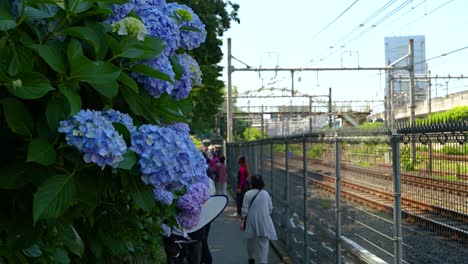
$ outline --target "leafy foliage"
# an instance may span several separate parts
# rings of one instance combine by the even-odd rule
[[[221,60],[220,41],[215,37],[223,30],[229,28],[229,17],[222,2],[212,4],[213,9],[206,9],[202,3],[196,4],[195,12],[202,11],[201,20],[207,24],[209,45],[188,51],[202,66],[206,81],[188,97],[191,87],[182,87],[193,72],[189,72],[179,60],[178,56],[187,52],[181,48],[168,52],[170,38],[153,30],[144,13],[137,10],[123,14],[118,6],[128,1],[117,0],[76,0],[58,1],[40,0],[18,1],[0,0],[0,88],[0,175],[0,263],[131,263],[155,262],[161,247],[161,223],[177,226],[176,219],[181,210],[176,203],[179,196],[183,196],[189,186],[174,190],[175,203],[165,204],[155,200],[155,187],[142,181],[142,174],[137,153],[130,149],[132,133],[123,120],[111,120],[114,109],[129,115],[136,127],[145,124],[168,126],[178,122],[190,123],[195,101],[210,93],[215,96],[209,111],[222,101],[221,83],[216,80],[221,69],[214,65]],[[107,137],[120,139],[116,148],[122,146],[118,158],[99,163],[97,158],[110,156],[114,146],[103,147]],[[85,108],[108,115],[93,127],[92,122],[79,115]],[[155,96],[147,86],[164,83],[168,89]],[[172,75],[150,62],[165,57],[164,69],[171,69]],[[119,14],[123,16],[115,19],[119,24],[113,28],[108,18]],[[197,28],[176,28],[188,34]],[[194,120],[204,119],[202,110]],[[185,135],[189,132],[182,129],[177,133]],[[91,149],[83,158],[83,149]],[[202,96],[198,89],[209,91]],[[174,28],[182,21],[174,21]],[[129,1],[129,5],[140,1]]]

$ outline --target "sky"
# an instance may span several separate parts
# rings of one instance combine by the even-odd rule
[[[353,67],[385,67],[384,37],[415,35],[424,35],[426,43],[426,58],[431,75],[446,76],[468,76],[468,1],[464,0],[296,0],[231,0],[240,5],[239,14],[240,24],[232,22],[231,27],[222,37],[224,58],[220,65],[225,67],[222,78],[227,86],[227,39],[231,38],[232,55],[237,59],[232,61],[233,67],[237,69],[244,68],[248,65],[253,68]],[[314,95],[328,94],[328,90],[331,86],[333,100],[384,100],[385,75],[383,71],[301,71],[294,74],[294,89],[301,94]],[[261,88],[273,88],[290,91],[293,82],[290,72],[243,72],[237,71],[232,74],[232,85],[237,87],[240,94],[254,94]],[[449,94],[468,89],[468,80],[447,79]],[[446,82],[440,79],[431,94],[439,96],[446,93]],[[260,93],[279,95],[286,93],[278,91]]]

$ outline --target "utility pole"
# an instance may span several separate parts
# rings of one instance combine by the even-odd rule
[[[415,127],[415,107],[416,109],[415,100],[415,83],[414,78],[415,80],[414,71],[414,41],[413,39],[409,39],[409,63],[408,68],[409,74],[410,80],[409,78],[410,106],[410,123],[411,127]],[[416,139],[415,134],[412,134],[411,138],[410,151],[410,158],[412,162],[413,167],[416,161],[416,142],[415,144]]]
[[[227,142],[230,143],[233,141],[233,116],[232,95],[232,89],[231,76],[232,72],[231,59],[231,38],[228,38],[228,48],[227,69],[228,73],[227,88],[227,102],[226,107],[227,107],[226,111],[227,115]]]

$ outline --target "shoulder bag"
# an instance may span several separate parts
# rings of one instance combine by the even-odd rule
[[[240,229],[243,231],[245,231],[247,220],[248,212],[247,214],[241,221],[241,225]],[[261,188],[255,195],[250,202],[248,209],[250,210],[251,206],[253,202],[257,196],[262,190]]]

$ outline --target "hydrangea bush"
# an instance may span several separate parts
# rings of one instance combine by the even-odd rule
[[[192,141],[187,123],[192,104],[188,97],[194,85],[201,85],[201,73],[198,64],[190,55],[190,51],[200,46],[206,39],[205,26],[189,6],[176,3],[167,3],[163,0],[87,0],[47,1],[42,0],[12,1],[0,0],[0,83],[4,88],[0,94],[0,144],[3,150],[0,161],[0,210],[0,263],[134,263],[146,258],[160,246],[157,234],[163,234],[163,227],[174,226],[190,230],[199,220],[202,204],[209,198],[205,159]]]

